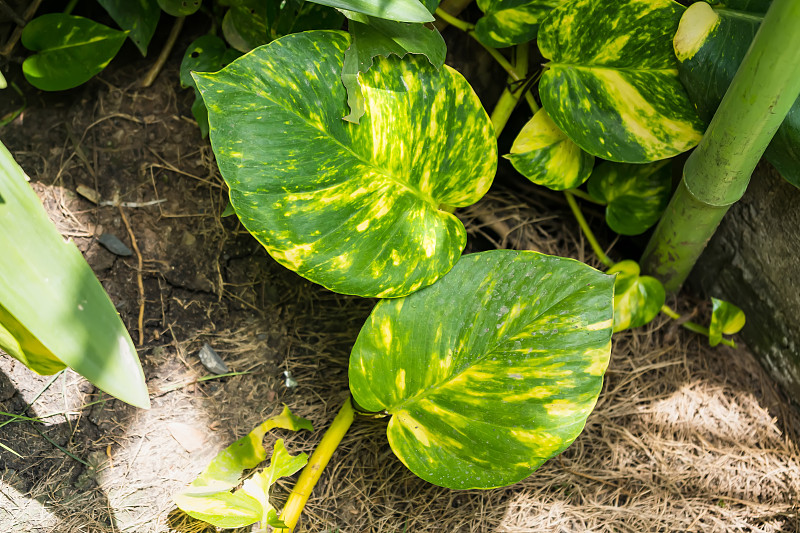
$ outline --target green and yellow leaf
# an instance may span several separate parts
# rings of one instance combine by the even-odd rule
[[[0,144],[0,282],[0,348],[39,373],[54,373],[68,365],[99,388],[134,406],[147,408],[150,404],[142,370],[136,350],[112,302],[75,245],[65,241],[53,225],[36,195],[28,184],[24,173],[4,146]]]
[[[351,43],[346,33],[332,31],[316,31],[286,36],[249,53],[216,74],[194,74],[209,111],[210,137],[221,173],[230,188],[231,202],[244,226],[262,243],[273,258],[302,276],[337,292],[364,296],[393,297],[405,295],[432,283],[452,268],[465,246],[466,233],[461,221],[440,206],[464,207],[478,201],[490,187],[496,169],[497,149],[491,122],[472,89],[460,74],[446,66],[438,70],[422,57],[380,59],[359,79],[367,110],[359,126],[341,120],[346,113],[346,93],[340,80],[345,52]]]
[[[732,335],[737,333],[745,326],[745,314],[740,308],[728,302],[711,297],[713,307],[711,321],[709,328],[709,342],[711,346],[715,346],[721,342],[723,334],[728,335]]]
[[[567,2],[569,0],[478,0],[477,5],[485,14],[476,23],[475,32],[480,41],[489,46],[499,48],[528,42],[536,38],[538,28],[540,23],[549,13],[552,9]]]
[[[436,283],[407,297],[379,302],[363,327],[352,351],[349,368],[350,388],[356,402],[367,411],[386,411],[392,415],[387,432],[392,450],[412,472],[431,483],[455,489],[500,487],[519,481],[571,444],[581,431],[598,398],[611,348],[613,279],[577,261],[525,251],[498,250],[464,256],[449,273]]]
[[[648,276],[640,276],[640,267],[635,261],[625,260],[616,264],[606,272],[610,275],[617,274],[615,281],[614,304],[614,320],[613,331],[618,332],[631,328],[642,326],[653,320],[659,313],[665,302],[666,294],[663,285],[655,278]]]
[[[177,17],[181,17],[190,15],[196,12],[200,7],[202,3],[202,0],[157,0],[160,8],[170,15]]]
[[[418,0],[309,0],[309,1],[327,6],[356,12],[371,16],[394,21],[418,23],[432,22],[435,20],[425,5]]]
[[[551,120],[544,109],[540,109],[522,129],[512,145],[511,153],[505,156],[512,164],[517,171],[534,183],[555,190],[563,190],[578,187],[590,177],[594,163],[594,157],[584,151],[569,139]]]
[[[538,43],[542,55],[550,60],[540,82],[539,90],[543,106],[553,121],[579,146],[592,155],[617,162],[642,163],[668,158],[694,147],[702,137],[703,125],[693,108],[678,77],[677,64],[671,44],[684,8],[673,0],[625,0],[602,2],[595,0],[574,0],[550,12],[539,28]]]
[[[728,5],[752,9],[754,14],[725,8],[715,9],[701,1],[689,7],[684,14],[674,39],[674,49],[679,62],[680,78],[699,114],[707,122],[711,121],[763,20],[763,16],[757,12],[768,7],[767,3],[745,2],[727,2]],[[796,187],[800,186],[800,102],[795,102],[764,153],[764,157],[772,164],[787,181]]]
[[[667,161],[644,165],[624,164],[605,162],[599,165],[593,172],[587,183],[588,193],[597,200],[606,204],[606,222],[611,229],[623,235],[637,235],[643,233],[658,221],[669,201],[671,190],[671,168]]]

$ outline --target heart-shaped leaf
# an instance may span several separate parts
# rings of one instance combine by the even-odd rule
[[[358,124],[365,111],[365,102],[358,79],[359,73],[365,72],[372,67],[374,58],[381,56],[388,57],[393,54],[402,59],[407,53],[424,55],[436,69],[441,68],[446,57],[446,45],[438,30],[428,28],[421,24],[410,24],[380,19],[362,15],[348,23],[351,36],[351,44],[345,54],[342,75],[342,82],[347,90],[350,113],[343,119]]]
[[[667,161],[644,165],[622,164],[606,162],[595,168],[587,183],[587,188],[590,195],[600,202],[607,204],[606,213],[606,222],[611,229],[622,235],[639,235],[656,223],[668,204],[671,190],[671,168]]]
[[[379,18],[403,22],[415,22],[420,23],[431,22],[435,20],[424,4],[417,0],[308,0],[315,3],[340,9],[348,10]]]
[[[220,170],[230,189],[231,202],[243,224],[278,262],[307,278],[339,293],[385,297],[402,296],[434,282],[456,263],[465,245],[466,233],[460,220],[439,206],[467,206],[481,198],[491,184],[496,168],[497,149],[492,126],[476,95],[461,75],[447,67],[437,70],[423,57],[379,59],[360,79],[367,112],[358,126],[341,120],[346,111],[346,92],[340,81],[345,50],[351,45],[347,33],[319,31],[290,35],[258,48],[216,74],[194,74],[209,111],[210,137]]]
[[[610,354],[612,319],[613,279],[577,261],[526,251],[496,251],[465,255],[448,274],[435,284],[405,298],[379,301],[360,333],[351,354],[349,369],[350,388],[356,402],[364,409],[391,413],[387,436],[393,451],[411,471],[431,483],[455,489],[490,488],[511,484],[528,476],[548,459],[564,450],[577,438],[598,398]]]
[[[150,404],[142,370],[136,350],[113,304],[74,243],[65,241],[52,223],[36,195],[28,184],[24,173],[4,146],[0,144],[0,278],[0,348],[38,372],[53,373],[68,365],[99,388],[135,406],[147,408]]]
[[[128,36],[140,51],[142,55],[146,56],[148,45],[154,33],[159,21],[161,10],[155,0],[97,0],[121,28],[128,31]]]
[[[699,2],[689,7],[683,17],[674,40],[675,53],[679,61],[680,78],[687,90],[690,98],[703,119],[710,121],[719,106],[763,19],[761,15],[723,9],[714,10],[705,2]],[[796,187],[800,186],[800,99],[792,107],[764,153],[764,157],[772,164],[787,181]]]
[[[232,493],[225,491],[207,495],[195,495],[187,493],[178,494],[174,498],[176,505],[188,515],[221,528],[236,528],[245,527],[259,521],[278,527],[284,526],[278,519],[274,508],[269,502],[269,490],[278,478],[293,475],[307,464],[307,456],[304,452],[292,457],[286,450],[282,439],[278,439],[275,443],[269,466],[244,482],[242,489]]]
[[[635,261],[625,260],[616,264],[607,271],[608,275],[616,274],[614,300],[614,320],[613,331],[617,332],[647,324],[656,317],[665,303],[666,295],[665,290],[661,282],[651,276],[640,276],[640,267]]]
[[[157,0],[161,9],[170,15],[177,17],[187,16],[196,12],[202,4],[202,0]]]
[[[22,45],[37,53],[27,58],[23,64],[23,72],[29,83],[42,90],[51,91],[66,90],[82,84],[104,69],[121,47],[128,34],[85,18],[59,13],[52,13],[37,17],[25,26],[21,36]]]
[[[527,42],[536,38],[539,23],[549,14],[552,9],[564,3],[569,0],[478,0],[477,5],[485,14],[476,23],[475,32],[480,41],[489,46],[499,48]]]
[[[266,3],[260,3],[256,7],[240,6],[231,7],[223,17],[222,30],[226,40],[233,48],[242,52],[247,52],[272,40],[268,29],[267,8]]]
[[[590,177],[594,163],[594,157],[584,151],[574,143],[552,122],[544,109],[540,109],[522,129],[512,145],[511,154],[504,156],[510,160],[515,169],[534,183],[556,190],[563,190],[578,187]]]
[[[745,326],[745,314],[740,308],[728,302],[711,297],[713,309],[709,330],[709,342],[711,346],[715,346],[722,341],[722,335],[732,335],[737,333]]]
[[[552,11],[539,27],[538,44],[543,56],[550,60],[538,86],[542,103],[551,118],[573,141],[590,154],[612,161],[642,163],[671,157],[695,146],[702,136],[703,124],[697,116],[677,75],[677,64],[671,44],[684,8],[671,0],[624,0],[601,2],[594,0],[575,0]]]

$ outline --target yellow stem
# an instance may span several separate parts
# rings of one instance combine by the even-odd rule
[[[349,397],[343,405],[331,425],[328,429],[303,470],[282,511],[280,518],[288,527],[288,529],[277,529],[275,533],[288,533],[293,530],[297,523],[303,509],[322,473],[353,421],[354,417],[354,411]]]
[[[583,215],[573,195],[570,191],[564,191],[565,196],[570,207],[577,221],[593,250],[602,263],[610,268],[615,264],[606,254],[595,237]]]

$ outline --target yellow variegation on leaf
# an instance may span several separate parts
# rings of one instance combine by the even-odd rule
[[[352,351],[349,368],[350,388],[356,402],[365,410],[392,414],[387,436],[393,451],[413,473],[432,483],[454,489],[487,488],[509,485],[528,476],[549,458],[566,449],[580,433],[597,400],[611,352],[613,279],[577,261],[526,251],[497,250],[464,256],[449,273],[436,283],[407,297],[379,302],[360,333]]]
[[[614,319],[613,332],[619,332],[629,328],[637,327],[647,324],[657,316],[665,302],[666,296],[665,290],[661,282],[651,276],[640,276],[640,267],[635,261],[625,260],[616,264],[606,272],[610,275],[616,274],[614,301]]]
[[[543,56],[550,60],[539,84],[541,100],[550,117],[577,145],[593,155],[617,162],[642,163],[668,158],[694,147],[702,136],[704,126],[694,110],[678,77],[677,62],[672,50],[672,42],[684,7],[671,0],[620,0],[616,1],[574,0],[554,10],[540,25],[537,42]]]
[[[209,112],[210,137],[221,173],[230,188],[231,203],[243,224],[279,263],[336,292],[366,296],[392,297],[406,295],[437,280],[456,263],[466,243],[466,233],[462,223],[442,206],[461,207],[477,202],[489,188],[496,170],[497,148],[491,121],[464,77],[446,66],[436,70],[425,57],[379,58],[368,71],[358,75],[367,110],[359,126],[341,120],[347,112],[345,89],[340,79],[345,52],[350,44],[347,33],[318,31],[290,35],[254,50],[217,73],[194,75]]]
[[[540,23],[549,13],[553,9],[569,0],[478,0],[477,5],[485,14],[476,23],[475,32],[480,41],[489,46],[500,48],[528,42],[535,38]]]
[[[594,163],[594,157],[584,151],[569,139],[551,120],[544,109],[540,109],[522,129],[512,145],[511,153],[505,156],[520,173],[534,183],[555,190],[563,190],[578,187],[590,177]]]
[[[732,335],[737,333],[745,326],[745,315],[741,308],[726,301],[711,297],[713,307],[711,320],[709,328],[709,342],[711,346],[715,346],[721,342],[723,338],[723,334],[728,335]]]

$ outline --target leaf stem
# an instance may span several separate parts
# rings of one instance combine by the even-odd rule
[[[63,12],[65,14],[69,15],[74,9],[78,1],[79,0],[70,0],[70,1],[65,8]]]
[[[709,329],[697,323],[688,320],[680,324],[681,326],[690,331],[709,337]],[[661,312],[673,319],[678,320],[682,318],[682,316],[665,304],[661,307]],[[737,348],[735,342],[729,339],[723,338],[720,343],[733,348]]]
[[[277,529],[275,533],[289,533],[296,525],[304,507],[322,473],[353,421],[355,414],[349,397],[342,406],[303,470],[282,511],[280,518],[288,527],[288,529]]]
[[[580,227],[598,258],[604,265],[610,268],[615,264],[606,254],[595,237],[581,211],[571,191],[563,191],[569,205]]]
[[[528,87],[525,81],[527,74],[529,59],[529,52],[528,43],[524,43],[516,46],[514,61],[512,68],[519,78],[520,81],[508,80],[508,85],[504,90],[491,114],[491,120],[495,130],[496,137],[499,137],[513,111],[516,107],[523,92],[529,93],[527,91]],[[512,83],[516,83],[518,87],[511,88]]]
[[[579,189],[574,188],[566,191],[577,197],[594,204],[601,205],[605,206],[606,204],[594,198],[586,192]]]
[[[151,86],[163,67],[179,35],[186,17],[178,17],[175,21],[166,42],[163,47],[159,56],[145,76],[141,83],[141,87],[146,88]]]

